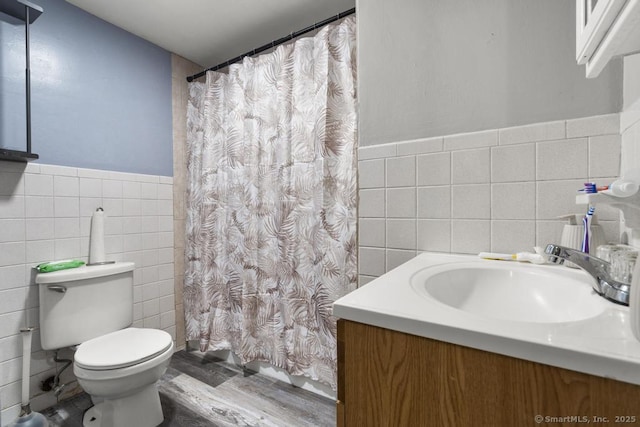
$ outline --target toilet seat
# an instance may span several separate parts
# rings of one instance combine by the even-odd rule
[[[117,370],[135,366],[155,358],[174,346],[171,335],[164,331],[155,329],[126,328],[92,339],[81,344],[78,348],[74,356],[75,367],[92,371],[102,371]]]
[[[166,369],[163,365],[169,362],[174,350],[173,341],[169,348],[155,357],[149,358],[145,361],[131,366],[112,369],[108,369],[98,370],[89,368],[89,369],[80,366],[75,362],[73,366],[73,371],[78,380],[103,381],[111,381],[126,378],[132,378],[132,377],[157,368]],[[87,389],[83,384],[83,388]]]

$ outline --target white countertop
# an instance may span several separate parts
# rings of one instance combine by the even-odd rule
[[[633,336],[629,322],[629,308],[608,302],[604,311],[597,316],[585,320],[559,323],[514,322],[477,316],[448,306],[434,299],[419,295],[410,284],[412,275],[422,269],[442,264],[475,262],[502,263],[507,261],[479,260],[477,256],[424,253],[336,301],[333,307],[333,315],[339,318],[487,351],[640,385],[640,343]],[[531,268],[572,270],[572,274],[584,278],[585,286],[590,286],[591,278],[587,273],[562,266],[531,266]]]

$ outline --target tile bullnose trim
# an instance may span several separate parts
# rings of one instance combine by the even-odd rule
[[[634,110],[628,110],[620,113],[620,133],[623,133],[636,124],[640,122],[640,111]]]
[[[562,139],[566,138],[566,121],[562,120],[560,121],[542,122],[499,129],[499,145],[511,145],[543,141]]]
[[[566,120],[566,138],[570,138],[611,134],[619,134],[621,130],[621,120],[620,113],[613,113],[604,115],[592,116]]]
[[[397,153],[397,145],[394,141],[393,143],[389,143],[377,145],[358,147],[358,160],[367,160],[374,159],[391,157],[395,157]]]
[[[423,138],[398,142],[397,145],[397,156],[423,154],[444,151],[444,136],[437,137]]]
[[[603,135],[619,134],[640,120],[640,112],[630,112],[616,113],[572,119],[542,122],[510,127],[431,137],[397,141],[382,144],[362,146],[358,147],[359,160],[365,160],[452,151],[489,147],[551,141]]]
[[[498,145],[498,132],[497,128],[492,130],[488,130],[450,135],[444,136],[444,151],[464,150],[467,149],[489,147]]]

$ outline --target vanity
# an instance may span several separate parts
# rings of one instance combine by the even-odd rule
[[[631,332],[628,307],[612,303],[597,295],[591,288],[591,277],[582,271],[554,265],[532,265],[514,262],[481,260],[474,256],[424,253],[334,303],[334,314],[338,319],[338,361],[337,426],[472,426],[569,425],[584,424],[640,424],[640,345]]]

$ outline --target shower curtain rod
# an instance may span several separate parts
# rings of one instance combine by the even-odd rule
[[[287,42],[309,32],[322,27],[332,22],[339,20],[356,12],[356,8],[353,8],[331,17],[298,31],[292,33],[287,36],[278,39],[231,59],[203,71],[194,75],[189,76],[185,79],[190,82],[205,75],[207,71],[215,71],[240,61],[247,56],[252,56],[263,52],[269,49]]]

